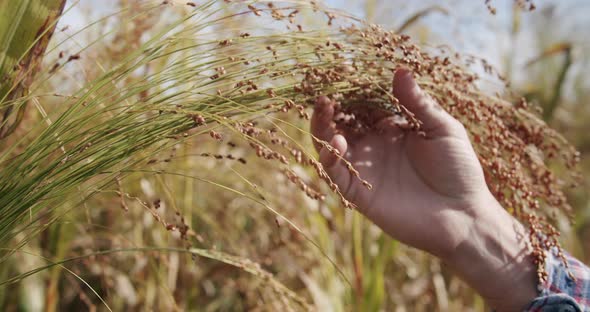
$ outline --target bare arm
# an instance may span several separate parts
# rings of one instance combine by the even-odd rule
[[[396,72],[393,84],[394,95],[424,123],[425,137],[401,129],[387,120],[377,120],[378,125],[383,125],[381,131],[358,136],[337,128],[333,121],[335,104],[323,96],[318,100],[311,124],[313,136],[329,142],[359,170],[362,177],[372,183],[373,189],[368,191],[357,179],[353,178],[344,164],[335,156],[324,149],[320,150],[320,160],[333,180],[345,191],[345,196],[359,207],[359,211],[393,237],[409,245],[426,251],[442,259],[499,311],[521,311],[536,295],[536,268],[527,257],[523,226],[505,211],[490,193],[484,178],[483,171],[463,126],[420,89],[408,71],[403,69]]]

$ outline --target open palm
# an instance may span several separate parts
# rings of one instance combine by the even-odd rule
[[[337,183],[347,198],[358,206],[360,211],[389,234],[400,241],[440,256],[452,251],[468,234],[469,229],[464,226],[466,220],[471,218],[472,201],[481,196],[489,196],[481,166],[462,125],[440,107],[417,86],[410,72],[402,69],[395,73],[393,90],[400,103],[414,113],[424,124],[425,137],[404,130],[385,119],[377,122],[380,130],[359,137],[340,133],[333,122],[334,104],[324,96],[318,100],[312,121],[312,133],[320,139],[327,141],[359,170],[361,177],[375,186],[369,191],[358,179],[354,177],[340,160],[325,149],[320,151],[320,160],[333,180]]]

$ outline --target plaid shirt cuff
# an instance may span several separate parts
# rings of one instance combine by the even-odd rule
[[[568,254],[564,254],[569,264],[569,270],[575,278],[575,280],[570,277],[567,269],[560,259],[552,251],[547,256],[546,269],[548,276],[547,281],[539,286],[540,296],[533,301],[526,310],[530,312],[590,312],[590,270],[587,266]]]

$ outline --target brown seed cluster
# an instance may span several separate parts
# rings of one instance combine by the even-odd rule
[[[339,188],[331,179],[324,169],[321,163],[305,154],[300,149],[293,147],[287,139],[279,135],[276,128],[266,129],[260,126],[255,122],[250,122],[246,123],[237,123],[236,128],[248,138],[250,148],[254,150],[256,156],[265,160],[273,160],[277,161],[281,164],[287,166],[291,164],[293,160],[300,165],[313,168],[319,178],[324,181],[339,198],[344,206],[348,208],[355,208],[354,204],[348,201],[341,192]],[[324,195],[310,186],[293,170],[286,167],[282,169],[283,174],[294,184],[300,188],[309,198],[316,200],[324,200]],[[344,163],[348,165],[349,169],[353,175],[360,179],[358,171],[346,160],[342,159]],[[326,142],[317,141],[331,152],[341,157],[335,149]],[[366,187],[371,188],[369,183],[361,179]],[[285,103],[295,103],[289,100]],[[285,104],[291,105],[295,108],[295,104]],[[281,150],[288,152],[284,154]],[[287,156],[290,153],[291,158]]]
[[[296,185],[300,189],[310,198],[316,200],[324,200],[325,196],[311,187],[300,177],[293,171],[289,169],[284,169],[283,172],[289,181]]]

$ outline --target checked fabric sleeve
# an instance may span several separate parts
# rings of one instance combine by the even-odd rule
[[[549,253],[546,264],[546,268],[548,275],[547,281],[540,286],[540,296],[533,300],[525,311],[530,312],[590,312],[590,268],[570,255],[565,253],[569,266],[569,270],[575,278],[575,280],[570,277],[567,269],[560,259],[556,257],[553,253]]]

